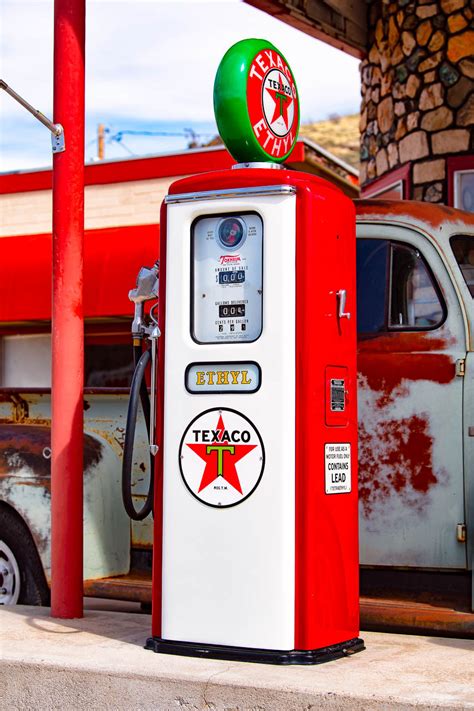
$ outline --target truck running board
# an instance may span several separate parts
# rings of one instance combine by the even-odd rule
[[[474,639],[474,613],[457,609],[452,606],[442,606],[439,600],[434,604],[403,599],[396,599],[362,596],[360,600],[361,630],[389,632]],[[84,581],[84,594],[93,597],[133,601],[151,604],[151,577],[143,572],[133,572],[128,575]]]

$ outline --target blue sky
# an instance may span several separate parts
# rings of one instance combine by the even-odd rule
[[[238,0],[218,0],[213,2],[144,0],[87,0],[86,95],[86,159],[93,159],[96,152],[95,137],[98,123],[105,123],[110,130],[109,137],[121,130],[154,130],[164,132],[180,132],[189,127],[205,138],[216,133],[212,104],[212,90],[215,73],[225,51],[235,42],[246,37],[263,37],[271,41],[284,53],[291,65],[298,84],[303,122],[322,119],[333,113],[344,114],[357,112],[360,104],[358,61],[351,57],[290,27],[268,15]],[[47,115],[52,116],[53,72],[53,0],[0,0],[0,77]],[[0,172],[51,165],[49,133],[9,97],[0,91]],[[167,152],[186,148],[186,137],[127,137],[121,143],[107,142],[105,154],[109,158]]]

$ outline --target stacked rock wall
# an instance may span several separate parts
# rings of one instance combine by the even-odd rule
[[[461,155],[474,151],[474,4],[468,0],[373,0],[368,5],[369,35],[369,50],[367,58],[361,63],[362,97],[360,129],[361,133],[361,185],[366,187],[372,181],[407,163],[412,163],[412,194],[406,198],[447,203],[446,157],[452,155]]]

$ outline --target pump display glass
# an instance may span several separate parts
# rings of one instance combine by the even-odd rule
[[[250,213],[203,216],[194,222],[191,229],[191,271],[192,277],[191,332],[193,339],[199,343],[251,342],[257,340],[262,332],[263,276],[263,222],[258,213]]]

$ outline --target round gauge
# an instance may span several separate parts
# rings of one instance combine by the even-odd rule
[[[245,225],[241,219],[234,217],[230,217],[222,220],[218,227],[217,234],[218,240],[223,248],[227,250],[234,250],[242,246],[246,236],[246,232]]]

